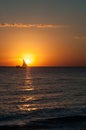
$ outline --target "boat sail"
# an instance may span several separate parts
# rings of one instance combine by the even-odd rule
[[[27,66],[27,65],[24,59],[23,58],[23,62],[22,67],[26,68]]]

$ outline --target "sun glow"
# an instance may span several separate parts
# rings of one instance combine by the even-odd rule
[[[24,58],[25,63],[28,65],[32,62],[31,61],[29,58]]]
[[[36,59],[35,55],[33,54],[23,54],[21,55],[22,59],[21,57],[21,64],[23,59],[27,65],[28,66],[32,66],[36,64],[34,63]]]

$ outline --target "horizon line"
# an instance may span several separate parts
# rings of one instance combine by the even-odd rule
[[[62,67],[66,67],[64,68],[69,67],[71,68],[72,67],[86,67],[86,65],[80,66],[82,65],[76,66],[78,65],[72,66],[73,65],[69,66],[64,65],[62,66],[49,66],[45,65],[47,66],[28,66],[28,68],[31,67],[59,67],[57,68]],[[8,66],[4,65],[0,65],[0,67],[13,67],[14,68],[15,67],[16,69],[16,66],[9,66],[11,65]],[[21,66],[20,66],[21,68],[23,67]]]

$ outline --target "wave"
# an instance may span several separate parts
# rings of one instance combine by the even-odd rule
[[[63,129],[66,130],[70,128],[75,128],[79,130],[85,130],[86,126],[86,116],[82,115],[76,115],[74,116],[61,117],[55,118],[40,119],[38,119],[34,121],[32,121],[26,124],[22,125],[10,125],[0,126],[0,130],[4,129],[8,130],[7,129],[11,130],[10,129],[18,130],[16,129],[20,130],[18,129],[23,130],[21,129],[28,130],[26,129],[32,130],[36,130],[36,129],[38,130],[45,129],[49,130],[47,129],[54,129],[54,130],[58,128],[58,130],[61,129],[65,128]]]

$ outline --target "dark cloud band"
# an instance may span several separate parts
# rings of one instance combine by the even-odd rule
[[[9,27],[22,28],[63,28],[68,27],[66,25],[54,24],[29,24],[15,23],[11,24],[5,23],[0,23],[0,27]]]

